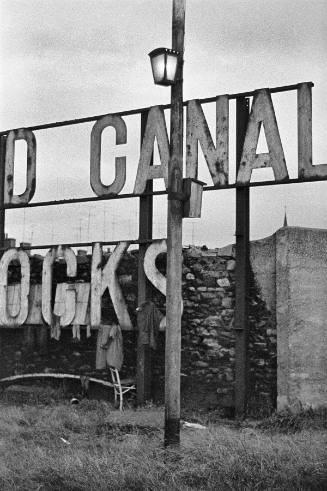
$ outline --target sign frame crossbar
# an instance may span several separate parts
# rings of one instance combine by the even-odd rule
[[[138,198],[150,196],[158,196],[168,194],[168,190],[155,191],[146,189],[143,193],[134,192],[107,196],[94,196],[56,200],[52,200],[24,203],[6,203],[0,202],[0,211],[14,209],[64,205],[108,200],[121,199]],[[304,178],[301,176],[286,180],[282,182],[271,180],[242,183],[233,183],[204,186],[203,191],[234,189],[246,187],[271,186],[283,184],[296,184],[296,183],[325,181],[327,176],[315,176],[311,178],[307,176]],[[103,115],[89,117],[46,124],[27,127],[23,130],[40,130],[88,122],[96,120],[104,116]],[[278,93],[288,91],[298,90],[302,83],[297,84],[266,89],[271,93]],[[128,111],[122,111],[113,114],[120,116],[126,116],[136,114],[147,114],[150,108],[141,108]],[[241,98],[252,97],[259,91],[257,90],[252,91],[227,95],[228,99],[233,99],[238,100]],[[197,100],[201,104],[216,102],[218,96]],[[18,130],[7,130],[0,132],[1,139],[4,139],[9,132]],[[163,109],[167,109],[171,108],[171,104],[159,106]],[[306,82],[307,87],[314,87],[313,82]],[[184,101],[183,106],[187,105],[189,101]]]
[[[122,116],[128,116],[150,111],[150,106],[141,108],[124,111],[120,111],[113,113],[108,113],[87,117],[75,119],[43,124],[26,127],[23,129],[34,131],[78,124],[95,121],[108,114]],[[302,83],[303,82],[295,84],[270,88],[266,88],[270,93],[274,93],[297,90]],[[244,92],[231,94],[227,94],[228,99],[232,100],[242,97],[253,97],[258,90]],[[211,96],[213,97],[197,99],[200,104],[215,102],[218,96]],[[21,128],[15,128],[6,130],[0,132],[0,136],[6,135],[11,131],[16,131]],[[159,105],[163,110],[171,108],[171,104],[166,104],[164,105]],[[304,82],[310,87],[314,87],[314,83],[310,81],[311,82]],[[184,101],[183,106],[187,105],[189,101]]]

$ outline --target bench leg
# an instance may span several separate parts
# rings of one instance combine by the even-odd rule
[[[119,399],[120,397],[119,410],[122,411],[123,409],[123,394],[121,386],[119,386]]]

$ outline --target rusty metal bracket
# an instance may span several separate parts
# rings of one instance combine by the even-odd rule
[[[206,183],[197,179],[187,177],[189,178],[183,178],[182,183],[182,192],[178,192],[172,191],[168,189],[168,200],[173,200],[186,201],[190,198],[191,194],[191,186],[192,182],[199,184],[203,186],[207,184]]]

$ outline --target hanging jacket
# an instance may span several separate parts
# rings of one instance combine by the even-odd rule
[[[137,311],[137,320],[139,331],[139,338],[140,344],[149,345],[154,351],[157,347],[157,340],[160,322],[163,316],[161,313],[152,301],[147,301],[142,303],[139,307]]]

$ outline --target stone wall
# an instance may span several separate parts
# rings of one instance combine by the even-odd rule
[[[249,412],[253,414],[269,413],[278,404],[278,408],[310,406],[318,407],[327,405],[327,356],[326,352],[327,284],[327,231],[289,227],[284,227],[271,237],[251,243],[251,274],[249,280]],[[235,354],[233,325],[234,309],[234,267],[233,246],[218,250],[184,249],[183,280],[184,313],[182,319],[182,404],[189,407],[220,408],[231,414],[234,406],[234,372]],[[44,340],[50,334],[43,327],[27,326],[21,329],[0,329],[0,377],[17,373],[43,371],[56,371],[108,377],[106,372],[96,373],[95,368],[96,331],[88,339],[83,329],[81,342],[75,343],[70,330],[63,329],[60,341]],[[137,251],[132,251],[124,256],[117,272],[133,325],[136,325],[137,289]],[[164,376],[164,332],[160,332],[158,350],[152,353],[153,381],[152,385],[154,401],[163,402]],[[135,374],[137,331],[123,331],[125,359],[122,376]],[[78,256],[78,281],[90,281],[90,256]],[[43,258],[34,255],[31,259],[32,283],[40,283]],[[104,322],[112,319],[113,311],[110,299],[106,294],[103,299],[102,317]],[[66,281],[65,264],[56,264],[54,274],[55,282]],[[166,297],[153,289],[153,300],[164,314]],[[20,279],[19,266],[11,265],[9,281],[16,282]],[[157,260],[157,267],[165,274],[165,255],[160,255]],[[277,339],[278,343],[278,367],[277,362]]]
[[[183,292],[184,310],[182,320],[182,403],[188,407],[219,408],[232,415],[234,404],[234,374],[235,354],[233,325],[235,280],[234,276],[235,260],[233,256],[226,256],[216,251],[197,248],[190,248],[183,251]],[[96,331],[88,339],[83,329],[80,343],[74,341],[70,330],[63,329],[60,341],[50,340],[44,349],[44,328],[31,326],[20,329],[0,329],[1,354],[0,377],[21,372],[56,371],[108,377],[106,372],[95,373],[95,363]],[[249,374],[249,412],[270,413],[274,407],[276,399],[276,332],[273,314],[268,310],[256,283],[255,276],[251,274],[249,295],[250,305]],[[136,325],[135,310],[137,306],[137,251],[126,254],[119,267],[118,274],[133,324]],[[158,349],[152,354],[153,381],[152,385],[154,400],[163,402],[164,378],[164,332],[159,335]],[[122,372],[123,376],[135,374],[136,360],[136,332],[123,331],[125,360]],[[78,280],[90,281],[89,273],[90,257],[84,256],[78,260]],[[39,283],[42,263],[40,258],[32,258],[33,282]],[[103,301],[102,313],[104,322],[112,317],[112,305],[107,295]],[[165,308],[165,297],[153,288],[153,300],[164,314]],[[55,282],[65,281],[65,265],[57,264],[54,272]],[[157,268],[165,274],[166,258],[162,253],[157,260]],[[10,273],[10,281],[19,281],[19,269],[12,266]]]

